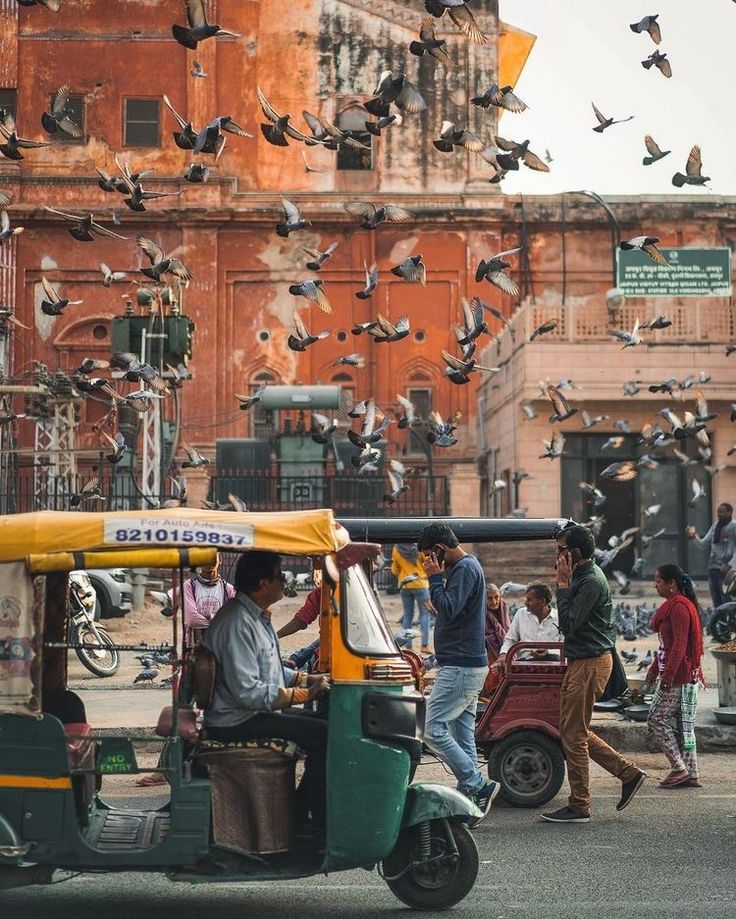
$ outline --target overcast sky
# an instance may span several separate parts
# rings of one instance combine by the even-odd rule
[[[548,193],[585,188],[605,194],[736,194],[736,106],[733,99],[736,92],[736,3],[731,0],[661,0],[652,4],[640,0],[500,0],[501,19],[536,35],[537,41],[515,90],[531,108],[519,115],[505,112],[499,126],[502,136],[519,141],[531,138],[531,149],[542,157],[547,147],[553,158],[550,174],[535,173],[522,166],[518,173],[510,173],[501,186],[508,193]],[[656,68],[646,71],[640,63],[657,48],[647,33],[635,34],[628,24],[657,12],[663,37],[658,50],[668,53],[674,76],[667,80]],[[704,174],[712,177],[711,192],[690,186],[678,189],[670,184],[674,171],[682,171],[691,145],[701,145]],[[640,162],[646,153],[642,137],[648,132],[669,156],[646,168]],[[606,117],[623,118],[633,114],[635,120],[608,128],[603,134],[596,134],[592,100]]]

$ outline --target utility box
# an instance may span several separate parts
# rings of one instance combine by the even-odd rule
[[[317,444],[309,436],[282,434],[278,440],[279,472],[279,497],[281,505],[286,508],[315,507],[323,506],[325,495],[325,475],[326,445]]]
[[[187,316],[179,316],[167,316],[163,318],[163,329],[160,316],[130,316],[114,317],[112,321],[111,343],[112,353],[131,352],[140,357],[144,332],[146,333],[146,360],[154,366],[169,364],[175,367],[180,364],[187,364],[192,355],[192,335],[196,326]],[[160,334],[164,334],[166,338],[152,337]]]

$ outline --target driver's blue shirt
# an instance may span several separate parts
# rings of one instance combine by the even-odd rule
[[[240,724],[259,713],[272,711],[280,690],[293,684],[296,678],[296,671],[283,667],[278,639],[268,615],[243,592],[238,591],[234,597],[223,605],[211,622],[201,642],[214,654],[217,662],[215,685],[212,704],[204,713],[204,725],[214,727],[230,727]]]
[[[488,661],[485,646],[485,579],[481,565],[475,557],[468,554],[446,568],[445,572],[433,575],[429,578],[431,602],[436,611],[434,639],[435,654],[438,665],[474,668],[487,667]]]

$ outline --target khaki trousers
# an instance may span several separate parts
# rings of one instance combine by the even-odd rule
[[[589,816],[592,802],[589,787],[589,759],[593,760],[624,783],[636,775],[637,767],[614,750],[590,730],[594,702],[603,694],[612,670],[612,660],[609,652],[600,656],[569,661],[561,689],[560,725],[561,739],[567,763],[567,772],[571,793],[568,800],[568,807]]]

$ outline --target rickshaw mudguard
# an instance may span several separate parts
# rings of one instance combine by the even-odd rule
[[[27,845],[23,845],[19,836],[11,824],[0,813],[0,865],[17,863],[20,859],[27,851],[29,847]]]
[[[409,786],[407,791],[406,802],[402,822],[402,827],[410,827],[422,823],[444,818],[461,817],[481,817],[481,812],[470,799],[460,792],[448,786],[432,783],[416,783]]]

